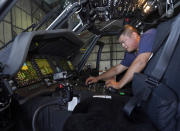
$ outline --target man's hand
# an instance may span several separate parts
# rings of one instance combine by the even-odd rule
[[[87,77],[85,84],[88,85],[89,84],[98,82],[98,81],[97,77],[89,77],[88,79]]]
[[[106,81],[106,86],[107,88],[112,87],[116,89],[120,89],[119,84],[119,83],[113,80],[110,80]]]

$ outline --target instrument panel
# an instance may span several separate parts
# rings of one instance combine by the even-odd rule
[[[38,68],[43,76],[46,76],[54,73],[53,69],[51,68],[50,64],[49,64],[47,59],[35,59],[36,65],[37,63]]]
[[[17,82],[18,87],[22,87],[36,83],[40,81],[44,78],[53,77],[51,76],[55,73],[59,73],[59,72],[71,70],[71,72],[74,68],[71,62],[61,58],[52,57],[44,56],[36,56],[36,57],[26,61],[24,63],[20,70],[15,77],[15,81]]]
[[[18,97],[18,100],[22,102],[19,103],[23,103],[27,100],[24,99],[28,99],[44,92],[54,91],[55,90],[57,86],[57,82],[53,80],[53,76],[55,73],[59,73],[63,71],[72,71],[74,68],[71,62],[72,61],[67,61],[66,59],[57,57],[49,56],[34,56],[32,57],[27,59],[24,63],[19,71],[15,76],[13,80],[14,82],[14,84],[12,86],[15,93]],[[22,97],[23,101],[19,100],[21,99]]]
[[[27,84],[32,84],[37,82],[41,80],[40,79],[37,72],[33,66],[30,61],[26,61],[23,65],[21,69],[17,74],[15,78],[16,81],[18,85],[18,87],[23,87],[29,85]]]
[[[83,72],[77,73],[79,72],[74,71],[74,68],[71,62],[65,59],[57,57],[49,56],[34,56],[34,57],[27,59],[24,63],[19,71],[16,75],[14,79],[15,84],[13,85],[17,87],[14,91],[17,97],[16,97],[19,104],[23,104],[27,102],[29,100],[37,96],[42,95],[48,94],[50,95],[61,88],[67,86],[72,88],[74,93],[75,94],[82,97],[82,99],[87,97],[88,95],[97,94],[106,94],[109,92],[108,91],[105,87],[104,81],[103,83],[98,83],[87,85],[85,85],[85,81],[84,77],[85,75],[89,75],[89,73],[85,71],[83,74]],[[57,75],[58,75],[62,78],[58,79],[55,79],[56,74]],[[66,72],[65,75],[62,73]]]

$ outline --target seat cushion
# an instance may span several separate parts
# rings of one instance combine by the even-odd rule
[[[69,118],[65,123],[64,127],[64,131],[156,131],[156,130],[151,123],[144,114],[140,113],[140,111],[135,111],[137,112],[132,115],[134,115],[133,120],[128,119],[124,114],[122,110],[125,103],[128,101],[129,97],[125,96],[114,96],[113,95],[112,100],[99,98],[89,98],[78,104]]]

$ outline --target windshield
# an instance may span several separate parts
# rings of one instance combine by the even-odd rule
[[[68,5],[73,3],[77,1],[78,0],[18,0],[16,3],[6,16],[0,23],[0,31],[1,29],[0,38],[0,46],[1,48],[14,38],[20,33],[24,31],[41,30],[45,30],[61,13]],[[69,21],[62,26],[61,28],[72,28],[73,23],[77,23],[76,16],[72,16]],[[69,26],[68,22],[72,22],[71,23],[71,27]]]

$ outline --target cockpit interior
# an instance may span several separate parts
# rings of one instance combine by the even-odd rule
[[[41,5],[45,12],[44,17],[39,21],[29,26],[3,45],[0,49],[0,131],[7,131],[79,131],[84,130],[85,126],[86,130],[103,131],[109,130],[114,131],[118,130],[110,126],[108,120],[113,118],[104,118],[107,122],[101,125],[99,121],[103,119],[91,117],[92,118],[84,121],[91,121],[97,126],[93,127],[82,121],[83,128],[81,130],[81,121],[75,121],[76,125],[68,118],[73,114],[77,112],[77,118],[80,108],[79,104],[88,98],[103,98],[102,103],[98,100],[95,106],[103,104],[112,100],[112,98],[121,97],[126,100],[134,96],[129,90],[130,86],[119,90],[105,87],[105,82],[101,81],[97,83],[86,85],[85,81],[90,75],[99,76],[99,62],[101,58],[101,54],[103,47],[103,43],[98,40],[104,37],[116,37],[124,25],[129,24],[135,27],[140,34],[151,28],[157,28],[165,22],[180,18],[180,0],[33,0],[37,5]],[[119,131],[161,131],[149,120],[142,118],[141,124],[131,119],[128,126],[128,117],[125,124]],[[0,21],[2,21],[10,11],[13,19],[13,7],[17,4],[18,0],[0,0]],[[97,44],[98,46],[96,64],[96,69],[85,68],[89,57]],[[180,118],[177,117],[176,130],[162,128],[166,131],[176,131],[180,130]],[[165,82],[167,78],[167,84],[174,85],[172,81],[168,81],[169,77],[174,77],[177,83],[179,76],[172,75],[164,78]],[[178,65],[174,62],[175,69],[167,69],[175,73],[180,74]],[[84,106],[81,113],[87,113]],[[119,100],[120,105],[125,103]],[[94,110],[93,106],[88,108]],[[170,30],[168,26],[166,30]],[[174,61],[179,61],[178,58]],[[112,110],[110,114],[114,111]]]

